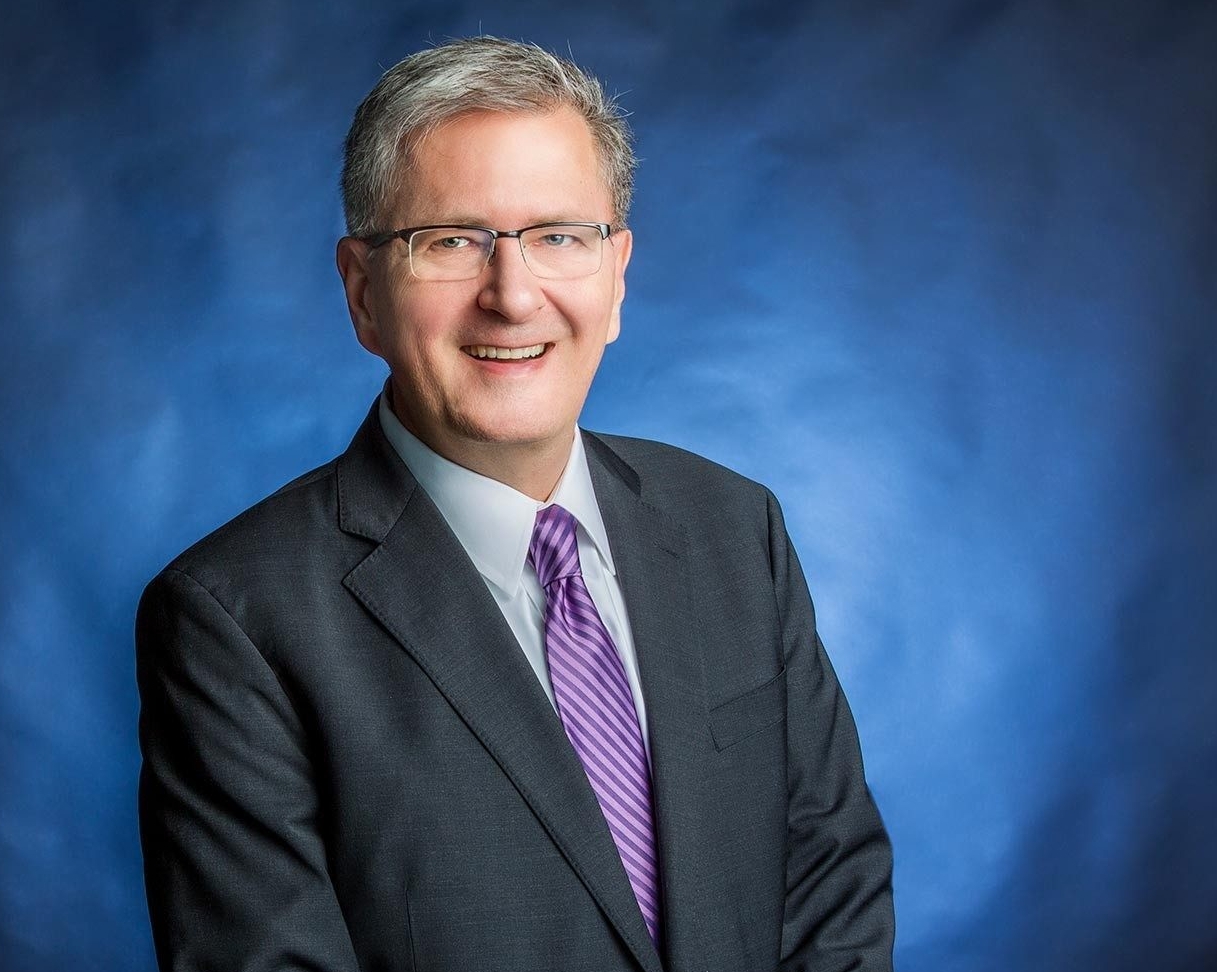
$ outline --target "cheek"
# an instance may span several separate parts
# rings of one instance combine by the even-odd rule
[[[559,311],[572,325],[578,340],[584,347],[585,353],[593,345],[599,348],[615,339],[620,329],[612,285],[598,282],[596,287],[585,290],[562,303],[554,302]]]
[[[409,366],[411,362],[427,356],[430,347],[435,344],[444,328],[436,323],[437,317],[442,311],[408,295],[402,295],[388,309],[386,341],[403,357],[403,364]]]

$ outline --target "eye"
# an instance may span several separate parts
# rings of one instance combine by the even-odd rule
[[[411,238],[412,253],[417,257],[434,258],[471,257],[475,254],[483,255],[492,243],[487,235],[476,230],[457,226],[449,226],[416,232]]]
[[[562,224],[536,228],[534,232],[525,235],[525,245],[536,250],[563,251],[585,250],[593,247],[599,237],[596,231],[582,226]]]

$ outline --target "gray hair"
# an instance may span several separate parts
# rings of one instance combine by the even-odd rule
[[[535,45],[485,36],[457,40],[415,53],[388,70],[359,106],[345,143],[341,189],[348,233],[359,238],[387,228],[378,226],[412,151],[436,128],[459,115],[481,110],[542,114],[566,106],[574,109],[585,119],[596,144],[603,176],[611,195],[614,225],[624,226],[632,196],[635,159],[631,145],[631,134],[622,112],[597,79],[570,62]]]

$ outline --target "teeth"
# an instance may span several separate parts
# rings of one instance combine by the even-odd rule
[[[538,357],[545,349],[544,343],[521,348],[508,348],[478,345],[474,346],[466,346],[462,350],[474,357],[482,359],[509,359],[513,360]]]

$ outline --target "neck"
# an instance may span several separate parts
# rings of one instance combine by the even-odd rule
[[[548,500],[556,488],[569,461],[575,428],[571,426],[568,434],[542,440],[523,442],[500,442],[479,440],[420,427],[391,400],[390,404],[395,415],[407,431],[438,455],[467,469],[502,483],[540,502]]]
[[[509,443],[487,442],[461,442],[458,449],[447,443],[442,450],[423,440],[429,447],[454,463],[509,486],[539,502],[544,502],[551,497],[564,472],[570,456],[572,438],[564,437],[561,442]]]

